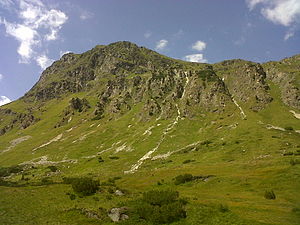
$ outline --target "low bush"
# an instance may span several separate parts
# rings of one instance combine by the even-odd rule
[[[51,166],[46,167],[52,171],[50,172],[55,172],[59,169],[55,166],[51,165]]]
[[[104,162],[103,158],[100,156],[98,158],[98,162],[100,163]]]
[[[293,131],[294,130],[293,127],[289,126],[288,126],[284,128],[285,130],[289,131]]]
[[[183,161],[183,164],[192,163],[190,162],[195,162],[195,160],[191,160],[190,159]]]
[[[74,191],[76,193],[80,195],[86,196],[94,194],[99,188],[99,181],[96,181],[91,178],[85,177],[81,177],[83,178],[65,178],[63,179],[65,184],[71,184]]]
[[[119,159],[119,157],[117,156],[111,156],[108,158],[113,159]]]
[[[174,184],[177,185],[192,181],[194,180],[194,176],[191,174],[182,174],[184,175],[179,175],[174,178],[175,180]]]
[[[300,164],[300,160],[296,159],[291,159],[290,162],[291,165],[293,166],[297,164]]]
[[[179,194],[177,191],[167,190],[153,190],[143,194],[143,196],[140,200],[136,206],[135,211],[139,218],[153,223],[154,224],[165,224],[174,222],[186,217],[186,212],[184,206],[187,202],[182,199],[179,199]]]
[[[272,191],[274,190],[268,190],[266,191],[265,192],[264,197],[267,199],[276,199],[276,196],[274,192]]]
[[[218,210],[223,213],[230,211],[229,210],[229,209],[228,205],[224,204],[219,204],[218,206]]]
[[[24,166],[18,165],[14,165],[16,166],[6,167],[0,167],[0,177],[4,177],[9,176],[13,173],[18,173],[23,171]]]

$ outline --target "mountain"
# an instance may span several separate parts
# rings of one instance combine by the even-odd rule
[[[111,208],[125,206],[128,210],[129,219],[121,223],[128,224],[146,224],[142,217],[138,218],[134,210],[130,211],[143,192],[150,190],[176,190],[185,200],[186,217],[172,224],[299,224],[300,218],[299,170],[300,158],[300,55],[273,62],[261,64],[243,60],[228,60],[214,64],[192,63],[170,58],[129,42],[117,42],[106,46],[100,45],[82,54],[67,53],[45,70],[34,87],[18,100],[0,107],[0,213],[0,224],[113,224],[105,212]],[[93,195],[85,197],[76,194],[76,187],[66,180],[77,178],[100,180],[100,191]],[[184,177],[182,184],[177,181]]]

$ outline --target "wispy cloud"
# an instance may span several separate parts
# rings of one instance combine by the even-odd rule
[[[83,9],[80,13],[80,18],[81,20],[85,20],[93,18],[94,14],[91,12],[84,10]]]
[[[61,57],[66,54],[71,53],[71,51],[60,51],[60,57]]]
[[[0,0],[0,6],[6,9],[10,9],[14,4],[15,3],[11,0]]]
[[[206,47],[206,43],[203,41],[199,40],[197,41],[193,44],[192,49],[199,51],[203,51]]]
[[[161,40],[156,43],[156,45],[155,49],[158,50],[163,50],[167,47],[168,43],[168,41],[164,39]]]
[[[8,97],[4,96],[0,96],[0,106],[10,103],[11,101]]]
[[[0,75],[0,82],[2,80],[4,76],[1,74]]]
[[[54,61],[55,60],[50,59],[44,54],[39,56],[36,59],[37,62],[39,66],[43,69],[45,69],[51,65]]]
[[[144,32],[144,36],[147,40],[152,34],[152,32],[148,31],[145,33]]]
[[[19,46],[17,51],[20,56],[19,63],[29,63],[33,59],[41,66],[46,64],[41,63],[41,58],[45,58],[43,54],[39,53],[39,49],[45,42],[57,40],[59,31],[63,25],[68,19],[67,15],[63,12],[59,10],[50,8],[43,3],[39,0],[18,0],[19,4],[16,11],[18,17],[20,18],[21,22],[18,23],[14,22],[10,22],[3,18],[0,19],[0,24],[4,25],[6,29],[6,34],[15,38],[19,42]],[[9,0],[2,0],[6,5],[11,4]]]
[[[277,24],[285,26],[285,27],[289,27],[289,29],[285,35],[284,39],[286,40],[293,36],[296,30],[300,23],[300,1],[298,0],[246,0],[247,3],[250,10],[254,10],[254,8],[260,5],[261,7],[261,14],[267,19],[275,24]]]
[[[204,58],[203,54],[190,54],[192,55],[187,55],[183,58],[185,61],[194,62],[202,63],[206,63],[208,61]]]

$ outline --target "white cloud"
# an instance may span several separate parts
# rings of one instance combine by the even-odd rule
[[[199,51],[203,51],[206,47],[206,43],[202,41],[198,40],[200,41],[195,42],[192,47],[192,49]]]
[[[86,11],[81,11],[80,15],[80,19],[83,20],[91,19],[94,15],[93,13]]]
[[[0,82],[2,80],[4,76],[1,74],[0,75]]]
[[[203,54],[192,54],[190,55],[186,55],[184,58],[184,60],[191,62],[205,63],[208,61],[204,58]]]
[[[36,59],[37,64],[43,69],[45,69],[51,65],[54,61],[55,60],[50,59],[44,54],[39,56]]]
[[[71,51],[60,51],[60,57],[61,57],[66,54],[71,53]]]
[[[15,3],[11,0],[0,0],[0,4],[3,8],[10,9],[10,7]]]
[[[295,32],[293,29],[289,29],[291,30],[287,31],[284,37],[284,39],[285,41],[294,36]]]
[[[21,62],[28,62],[28,61],[31,57],[33,52],[32,47],[39,42],[36,38],[38,35],[37,31],[31,28],[21,24],[15,24],[7,22],[4,20],[2,23],[5,25],[6,29],[6,33],[11,36],[12,36],[17,39],[20,43],[19,47],[17,51],[18,53],[21,57]]]
[[[296,23],[300,23],[300,1],[298,0],[247,0],[248,5],[251,11],[252,10],[259,4],[262,4],[261,12],[264,17],[272,22],[276,24],[279,24],[285,26],[290,26]]]
[[[158,50],[164,50],[168,44],[168,41],[164,39],[161,40],[156,43],[156,45],[155,49]]]
[[[42,65],[38,59],[40,54],[39,51],[42,46],[44,46],[45,42],[49,41],[58,40],[58,33],[62,26],[67,20],[68,18],[65,13],[61,11],[56,9],[52,9],[45,5],[39,0],[18,0],[19,6],[20,7],[16,7],[17,16],[21,19],[21,23],[9,22],[4,19],[1,19],[0,24],[4,24],[6,30],[6,34],[15,38],[20,43],[17,51],[21,58],[19,62],[24,63],[29,63],[31,59],[35,59],[40,66]],[[0,0],[6,2],[10,2],[10,0]]]
[[[144,35],[144,36],[147,40],[152,34],[150,31],[147,31]]]
[[[11,102],[11,101],[8,97],[4,96],[0,96],[0,106],[4,105]]]

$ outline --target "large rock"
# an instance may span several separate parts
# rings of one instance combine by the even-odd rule
[[[108,214],[108,215],[114,223],[115,222],[116,222],[128,219],[129,218],[128,215],[124,214],[128,211],[128,208],[126,207],[123,207],[119,208],[112,208]]]

